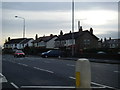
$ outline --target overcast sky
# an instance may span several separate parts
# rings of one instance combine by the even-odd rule
[[[71,2],[2,2],[2,44],[8,37],[15,38],[22,38],[23,30],[23,20],[19,18],[15,18],[16,15],[21,17],[25,18],[26,22],[26,37],[31,38],[29,37],[34,38],[36,33],[39,37],[44,35],[48,36],[47,35],[53,34],[58,35],[61,29],[62,31],[63,29],[63,33],[68,33],[70,32],[72,23],[70,22],[72,21]],[[74,31],[78,31],[77,25],[78,21],[78,19],[81,23],[82,28],[83,26],[83,30],[89,30],[91,26],[92,27],[94,31],[94,33],[98,38],[102,38],[107,37],[107,38],[111,37],[114,38],[118,38],[118,3],[116,2],[75,2],[75,24]],[[112,1],[114,0],[110,0]]]

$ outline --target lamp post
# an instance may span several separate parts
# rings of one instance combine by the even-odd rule
[[[72,56],[74,56],[74,0],[72,0]]]
[[[23,38],[25,38],[25,18],[17,16],[14,17],[17,18],[23,19]]]

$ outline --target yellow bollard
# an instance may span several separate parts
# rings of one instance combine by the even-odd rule
[[[82,58],[80,59],[78,59],[76,63],[76,71],[75,69],[76,75],[75,74],[76,77],[76,88],[91,88],[91,74],[90,63],[88,59]]]

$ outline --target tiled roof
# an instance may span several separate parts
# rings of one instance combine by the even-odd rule
[[[18,38],[16,39],[12,39],[4,44],[19,44],[17,43],[21,44],[24,44],[28,42],[30,40],[34,38]]]
[[[55,37],[57,36],[55,35],[53,36],[47,36],[39,37],[38,39],[33,41],[32,43],[35,43],[43,41],[46,42],[50,40]]]
[[[98,39],[98,37],[97,37],[93,34],[92,34],[87,30],[80,32],[74,32],[74,39],[78,39],[77,38],[82,36],[87,33],[91,34],[94,38]],[[61,40],[65,40],[72,39],[72,33],[68,33],[63,35],[62,35],[58,37],[55,41],[56,41],[59,40],[57,41]]]
[[[24,44],[33,39],[34,38],[28,38],[26,39],[21,42],[20,43],[20,44]]]
[[[120,43],[120,39],[110,39],[112,40],[107,40],[103,42],[105,43]]]
[[[27,38],[18,38],[16,39],[12,39],[9,41],[4,44],[15,44],[19,43]]]

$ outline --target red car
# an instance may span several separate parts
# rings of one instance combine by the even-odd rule
[[[21,50],[18,50],[14,53],[14,57],[25,57],[25,53]]]

